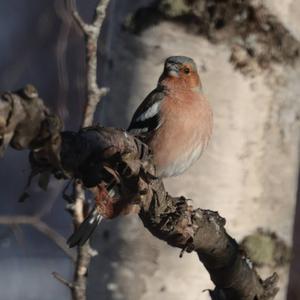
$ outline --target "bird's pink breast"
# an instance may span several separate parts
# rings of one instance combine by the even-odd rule
[[[153,150],[154,160],[157,170],[157,174],[162,177],[176,176],[182,173],[192,165],[199,158],[206,147],[210,138],[212,129],[212,113],[209,105],[204,96],[197,92],[189,91],[176,91],[166,96],[161,106],[162,118],[162,125],[150,141],[149,144]]]

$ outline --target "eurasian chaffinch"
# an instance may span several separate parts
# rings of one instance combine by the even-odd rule
[[[202,91],[201,82],[197,70],[196,64],[191,58],[183,56],[173,56],[166,59],[163,73],[160,77],[157,86],[146,98],[137,109],[129,126],[128,131],[137,135],[151,148],[153,155],[154,163],[156,167],[157,176],[162,177],[167,177],[179,175],[189,168],[200,156],[208,144],[212,131],[212,111],[210,106]]]
[[[212,131],[212,126],[213,120],[211,108],[202,91],[202,87],[195,62],[191,58],[183,56],[173,56],[166,59],[163,72],[159,79],[157,87],[149,94],[137,109],[132,118],[128,131],[136,136],[150,147],[153,157],[154,164],[156,168],[156,175],[159,177],[169,177],[179,175],[188,169],[200,156],[208,144]],[[96,198],[96,204],[94,208],[86,219],[68,241],[70,247],[84,244],[103,217],[111,218],[116,215],[108,215],[107,212],[113,212],[113,199],[115,191],[112,186],[111,191],[105,187],[98,186],[99,191]]]

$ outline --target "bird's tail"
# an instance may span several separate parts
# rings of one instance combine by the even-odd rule
[[[76,231],[71,235],[67,242],[70,248],[76,246],[80,246],[84,245],[96,228],[97,226],[101,221],[103,217],[102,216],[98,211],[95,205],[94,207],[90,213],[87,217],[80,225]]]

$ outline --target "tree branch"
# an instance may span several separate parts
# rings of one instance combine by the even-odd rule
[[[111,0],[100,0],[96,8],[94,18],[92,24],[85,23],[79,14],[74,4],[72,8],[72,14],[74,19],[82,31],[85,39],[86,57],[86,66],[87,101],[85,107],[82,124],[82,127],[86,127],[92,125],[95,111],[97,106],[100,101],[102,96],[105,96],[108,92],[108,88],[104,87],[99,88],[97,81],[97,69],[98,63],[97,59],[98,47],[98,40],[102,27],[106,14],[106,10],[110,1]]]
[[[65,238],[44,222],[38,217],[34,215],[35,216],[19,215],[9,215],[5,216],[0,216],[0,224],[5,225],[30,225],[47,237],[50,240],[56,244],[67,256],[73,260],[71,261],[75,261],[75,253],[68,247],[67,246],[65,242]]]
[[[257,274],[250,260],[233,238],[229,236],[225,229],[225,219],[219,216],[217,212],[193,208],[185,197],[172,197],[166,192],[162,181],[154,176],[155,172],[147,146],[128,133],[114,128],[106,128],[97,126],[82,130],[78,133],[66,132],[62,134],[62,149],[61,156],[63,168],[80,178],[85,186],[89,187],[94,186],[99,182],[108,184],[114,177],[119,196],[114,197],[115,217],[120,213],[136,211],[136,205],[140,208],[140,216],[146,228],[155,236],[165,241],[172,246],[180,248],[187,252],[195,251],[210,274],[212,280],[217,287],[211,293],[214,300],[250,300],[273,299],[277,292],[277,274],[264,281]]]
[[[71,289],[73,288],[73,287],[72,283],[71,283],[65,279],[59,274],[56,272],[52,272],[53,277],[66,286]]]
[[[218,212],[200,209],[193,209],[184,197],[174,198],[164,192],[165,196],[157,197],[155,202],[152,200],[148,208],[141,210],[140,216],[145,226],[152,234],[173,246],[178,247],[188,252],[195,251],[209,273],[212,280],[216,286],[215,290],[209,292],[213,300],[234,300],[273,299],[278,291],[277,285],[278,277],[276,273],[264,281],[260,279],[246,253],[242,251],[236,241],[228,235],[224,227],[225,223],[225,219],[219,216]]]
[[[100,184],[106,186],[114,179],[117,193],[112,204],[113,216],[117,217],[120,213],[136,212],[138,206],[140,216],[145,226],[151,233],[174,247],[178,247],[187,252],[195,251],[209,273],[216,286],[215,290],[210,292],[213,300],[262,300],[273,299],[277,291],[277,276],[274,275],[264,281],[259,277],[247,256],[240,248],[233,238],[228,235],[224,228],[225,220],[216,213],[208,210],[194,209],[184,197],[176,198],[171,196],[166,192],[162,181],[155,176],[155,170],[151,160],[151,155],[146,145],[124,130],[95,126],[82,129],[78,132],[60,132],[59,146],[53,147],[50,141],[54,142],[52,135],[57,136],[58,127],[49,132],[49,136],[35,148],[36,143],[29,142],[28,146],[31,150],[30,160],[32,169],[41,172],[47,171],[53,173],[57,178],[66,177],[73,178],[80,181],[84,187],[91,188]],[[89,245],[78,248],[75,284],[72,291],[78,299],[82,299],[86,284],[86,273],[91,254]],[[84,204],[81,190],[74,189],[75,199],[80,199],[79,212],[80,222],[83,218]],[[35,105],[35,100],[30,104],[18,94],[10,93],[10,100],[18,102],[27,102],[29,111],[31,105]],[[33,122],[36,128],[38,122],[44,123],[48,116],[26,120],[29,128]],[[13,139],[12,147],[21,137],[19,131],[16,139],[14,131],[7,130]],[[41,140],[41,131],[30,137],[34,141]],[[18,128],[21,119],[9,120],[16,123],[14,128]],[[60,152],[54,152],[58,147]],[[27,219],[23,223],[31,221]]]
[[[103,87],[99,88],[97,81],[97,69],[98,40],[106,14],[106,10],[110,0],[100,0],[97,5],[94,18],[92,24],[85,23],[79,14],[73,1],[71,4],[71,12],[74,19],[82,31],[85,40],[86,56],[86,73],[87,99],[84,110],[82,123],[82,127],[90,126],[93,122],[94,116],[97,106],[101,99],[101,97],[107,94],[108,89]],[[87,272],[93,251],[90,246],[89,241],[83,246],[79,246],[77,250],[77,258],[74,273],[72,286],[71,290],[73,299],[78,300],[82,300],[86,299]],[[84,213],[86,204],[85,201],[85,193],[82,185],[79,181],[74,183],[73,201],[68,205],[68,209],[72,216],[75,229],[81,224],[86,216]]]

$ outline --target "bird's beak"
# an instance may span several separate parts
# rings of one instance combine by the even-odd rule
[[[166,70],[168,75],[172,77],[179,77],[179,70],[178,65],[172,63],[168,63],[167,65],[166,63]]]

